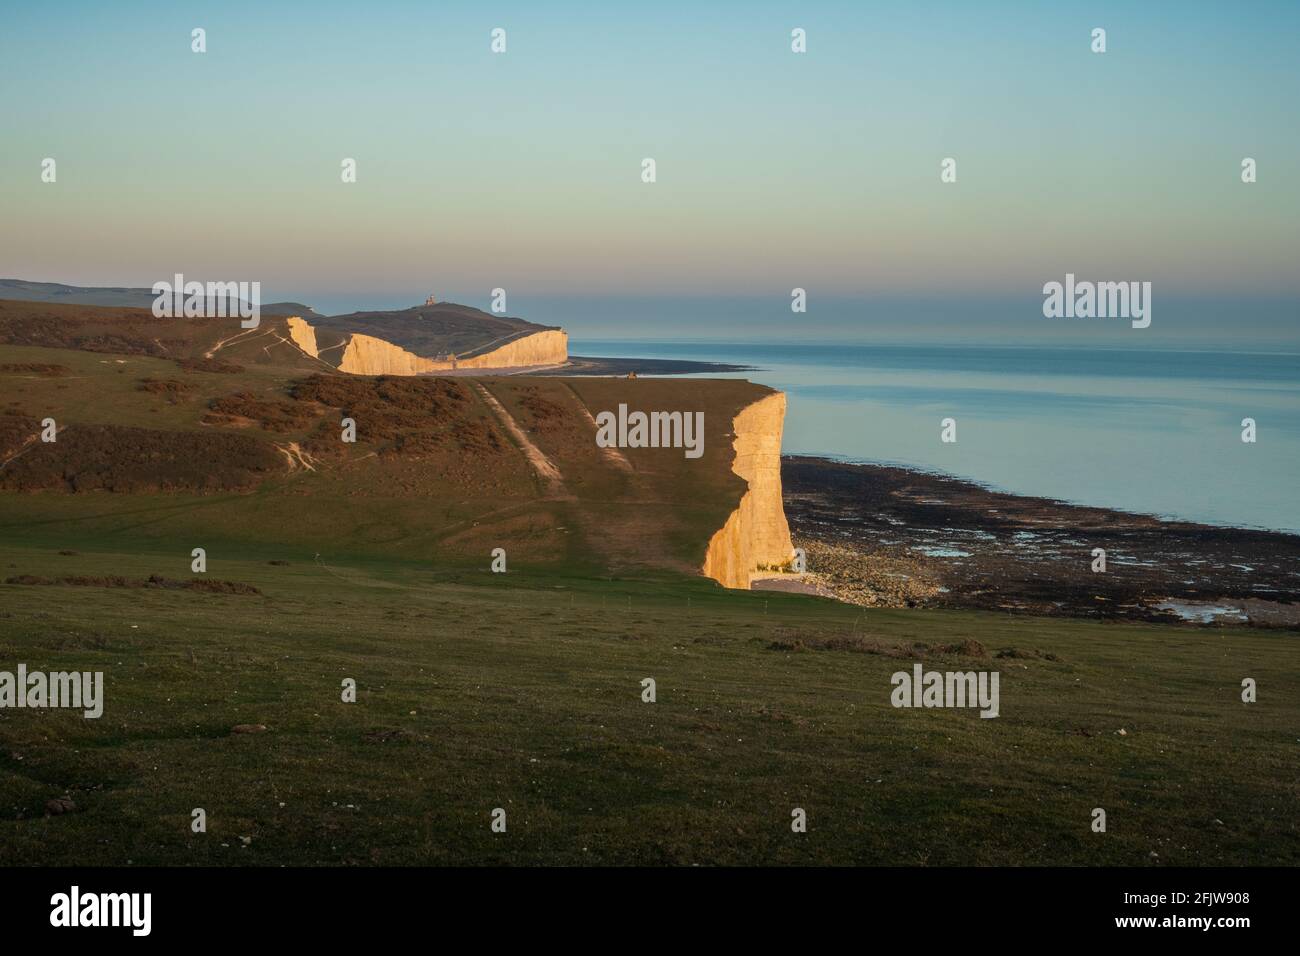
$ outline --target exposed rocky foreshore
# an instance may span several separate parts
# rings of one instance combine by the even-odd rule
[[[888,466],[851,464],[789,455],[783,459],[784,502],[795,545],[807,551],[806,587],[850,602],[870,606],[942,606],[1087,617],[1300,628],[1300,537],[1283,533],[1211,526],[1003,493],[954,478]],[[1097,547],[1106,551],[1106,571],[1093,571]]]

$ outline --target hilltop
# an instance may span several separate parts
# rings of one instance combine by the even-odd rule
[[[564,366],[568,362],[567,335],[560,327],[538,325],[521,319],[492,314],[467,306],[450,303],[427,304],[402,310],[357,312],[341,316],[290,319],[289,328],[294,341],[306,352],[347,372],[362,374],[414,374],[470,368],[486,369]]]
[[[47,282],[36,282],[18,279],[0,279],[0,300],[4,300],[141,309],[151,309],[156,296],[148,287],[90,287]],[[260,305],[262,315],[294,315],[313,316],[317,314],[310,306],[295,302],[277,302]]]
[[[440,302],[401,310],[356,312],[338,316],[311,318],[311,324],[316,328],[345,333],[363,333],[375,335],[425,358],[443,358],[453,354],[468,357],[521,337],[544,331],[561,331],[559,327],[539,325],[517,318],[498,315],[456,303]]]
[[[272,320],[262,334],[285,339],[312,357],[340,370],[360,374],[413,374],[460,369],[558,367],[567,364],[567,335],[563,330],[452,303],[430,303],[401,310],[365,311],[330,317],[319,314],[311,307],[294,301],[260,305],[262,321]],[[98,306],[91,317],[95,322],[115,321],[133,325],[147,343],[155,340],[157,320],[151,310],[156,297],[150,289],[125,287],[86,287],[3,278],[0,282],[0,301],[38,303],[54,306]],[[83,320],[85,316],[71,310],[55,315],[62,320]],[[148,312],[132,324],[127,309]],[[100,309],[125,310],[114,314]],[[218,320],[217,329],[229,327]]]
[[[131,354],[184,355],[199,360],[221,350],[224,358],[252,363],[336,369],[355,374],[444,374],[468,371],[502,370],[515,374],[580,375],[672,374],[750,371],[748,366],[678,360],[569,356],[566,331],[445,301],[389,311],[363,311],[328,317],[299,302],[282,302],[261,306],[260,328],[246,333],[224,320],[187,319],[183,324],[155,318],[152,313],[153,295],[149,289],[85,287],[0,279],[0,342],[125,351]]]

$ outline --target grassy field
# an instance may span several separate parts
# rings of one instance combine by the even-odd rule
[[[771,390],[738,380],[529,379],[485,376],[469,381],[333,377],[329,404],[292,397],[315,370],[250,362],[229,373],[183,370],[167,358],[0,344],[0,463],[14,455],[0,475],[0,499],[0,534],[26,541],[98,537],[119,550],[156,549],[173,540],[256,553],[270,533],[277,545],[324,551],[337,545],[356,555],[476,563],[498,545],[524,560],[595,574],[603,568],[693,571],[702,565],[708,540],[737,506],[746,484],[733,473],[732,420],[739,410]],[[587,411],[615,410],[621,401],[635,408],[706,410],[704,455],[690,460],[674,448],[627,449],[637,472],[629,477],[598,453]],[[480,387],[495,396],[563,474],[561,488],[544,489],[515,442],[481,397]],[[209,485],[214,463],[245,458],[250,447],[270,457],[280,473],[242,472],[243,481]],[[215,446],[207,458],[156,464],[179,438],[201,438]],[[127,457],[141,462],[135,472],[159,476],[160,488],[123,488],[117,465]],[[68,477],[102,473],[113,494],[67,493]],[[47,415],[59,423],[60,443],[21,449]],[[313,465],[283,471],[281,453],[292,444],[306,450]],[[356,421],[357,442],[341,443],[339,423],[345,414]],[[45,376],[20,370],[28,364],[60,366],[62,374]],[[461,396],[439,402],[435,388]],[[20,422],[9,429],[11,448],[4,443],[6,420]],[[172,392],[149,390],[156,382],[174,387]],[[244,443],[224,451],[218,441]]]
[[[0,585],[0,668],[103,670],[107,705],[98,721],[70,711],[0,710],[0,864],[901,864],[1295,864],[1300,861],[1296,806],[1300,691],[1295,634],[1091,623],[976,613],[863,610],[798,596],[726,591],[705,580],[667,575],[628,581],[516,569],[507,572],[358,558],[320,563],[303,550],[228,553],[211,549],[207,578],[253,583],[261,595],[210,594],[145,588]],[[106,541],[3,540],[2,575],[190,578],[187,549],[112,553]],[[1000,671],[1001,717],[981,720],[974,711],[893,709],[889,675],[914,663],[878,650],[979,640],[988,658],[921,649],[926,668]],[[46,801],[67,795],[76,811],[45,816]],[[1242,677],[1258,680],[1259,703],[1240,702]],[[191,809],[207,810],[208,833],[190,832]],[[1092,808],[1107,809],[1108,833],[1090,831]],[[807,810],[808,833],[791,832],[792,808]],[[642,703],[640,680],[657,680],[657,702]],[[490,831],[491,810],[506,809],[507,832]],[[357,681],[357,702],[341,702],[341,681]],[[234,724],[266,724],[265,734],[231,734]],[[996,658],[1007,647],[1037,655]]]

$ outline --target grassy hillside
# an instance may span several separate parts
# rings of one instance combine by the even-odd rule
[[[659,568],[691,573],[700,567],[708,540],[736,506],[746,487],[732,472],[731,422],[738,410],[769,390],[741,381],[377,378],[323,374],[299,365],[187,363],[153,355],[0,345],[0,378],[5,398],[0,425],[0,529],[33,541],[91,540],[116,548],[190,548],[210,542],[260,550],[272,530],[277,543],[341,558],[382,556],[478,565],[493,548],[504,547],[512,561],[601,572]],[[627,471],[596,449],[592,416],[621,403],[633,408],[706,411],[704,457],[687,460],[680,449],[626,449]],[[559,484],[544,483],[492,399],[558,469]],[[33,442],[41,420],[54,417],[60,430],[56,444]],[[344,443],[340,424],[346,416],[356,422],[356,443]],[[218,356],[242,357],[233,345]]]
[[[1300,696],[1293,639],[1254,632],[1059,621],[981,613],[858,610],[806,597],[720,590],[707,581],[669,576],[634,582],[516,571],[497,575],[421,560],[324,562],[267,534],[263,556],[211,548],[208,578],[254,583],[259,595],[84,586],[0,585],[0,667],[103,669],[108,703],[99,721],[64,711],[0,711],[0,864],[74,864],[780,863],[1197,865],[1300,862],[1294,751]],[[188,553],[30,548],[6,533],[0,559],[6,575],[188,578]],[[893,709],[889,675],[916,660],[938,669],[998,669],[1002,716],[982,721],[973,711]],[[1242,676],[1257,678],[1261,700],[1248,706],[1238,699]],[[66,795],[76,810],[46,817],[45,802]],[[209,833],[189,832],[194,807],[208,811]],[[1090,832],[1091,810],[1108,810],[1108,833]],[[808,811],[808,833],[789,830],[793,807]],[[507,810],[507,833],[489,831],[491,810]],[[640,680],[657,681],[657,703],[642,703]],[[357,680],[358,702],[341,702],[341,681]],[[985,657],[961,655],[957,644],[980,641]],[[237,724],[265,724],[266,733],[231,734]]]
[[[114,356],[153,357],[216,369],[233,365],[277,366],[286,369],[325,369],[325,363],[305,355],[291,343],[285,318],[263,315],[257,328],[242,329],[237,318],[157,319],[148,309],[95,307],[78,305],[0,300],[0,347],[35,347],[82,351]]]
[[[553,328],[450,303],[394,311],[354,313],[330,318],[301,310],[314,330],[320,359],[307,355],[294,345],[286,320],[293,311],[289,303],[263,310],[257,327],[245,330],[237,317],[157,319],[147,307],[103,307],[63,301],[5,300],[0,286],[0,345],[48,347],[165,358],[217,359],[229,363],[323,370],[337,366],[352,335],[360,333],[381,339],[430,359],[452,354],[465,358],[502,346],[523,336]]]

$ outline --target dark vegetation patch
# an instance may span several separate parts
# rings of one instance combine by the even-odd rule
[[[0,488],[13,491],[61,490],[75,493],[98,490],[125,493],[185,491],[208,492],[251,489],[265,478],[284,472],[284,458],[269,444],[249,436],[217,432],[175,432],[124,426],[75,424],[61,430],[55,443],[34,442],[0,469]],[[38,433],[37,422],[22,417],[0,415],[0,448],[18,447]]]
[[[482,418],[473,421],[465,419],[453,423],[449,430],[450,435],[462,450],[472,452],[489,452],[498,453],[509,447],[491,420]]]
[[[70,368],[57,364],[33,363],[0,363],[0,373],[26,373],[49,377],[61,377],[70,373]]]
[[[559,404],[543,396],[537,386],[526,386],[522,389],[518,402],[520,407],[525,411],[526,425],[537,431],[544,432],[567,428],[572,420],[572,412]]]
[[[40,425],[36,419],[19,413],[13,410],[0,411],[0,462],[18,453],[23,447],[36,439],[39,435]]]
[[[959,642],[943,644],[928,645],[928,651],[935,654],[977,657],[982,658],[987,656],[987,650],[981,642],[973,639],[965,639]]]
[[[289,561],[276,559],[277,560],[271,560],[267,562],[269,565],[276,566],[287,566],[291,563]]]
[[[902,643],[881,641],[863,636],[853,635],[818,636],[795,631],[781,634],[768,644],[768,649],[786,652],[819,651],[836,651],[871,654],[895,658],[919,660],[932,657],[964,657],[983,658],[988,656],[985,646],[977,640],[967,639],[958,642],[935,644],[920,642]]]
[[[8,578],[5,583],[12,585],[70,586],[116,588],[147,588],[196,591],[210,593],[257,595],[262,593],[259,589],[247,583],[201,578],[182,580],[168,579],[158,575],[151,575],[146,579],[131,579],[116,575],[102,576],[66,576],[56,579],[30,575],[16,575]]]
[[[194,384],[172,379],[143,378],[139,380],[135,390],[165,397],[169,403],[175,404],[181,401],[196,388]]]
[[[81,311],[32,303],[0,303],[0,343],[21,346],[75,349],[85,351],[144,356],[167,356],[170,350],[185,350],[187,343],[181,339],[161,337],[169,330],[167,324],[143,310],[115,309],[97,309],[87,314]]]
[[[316,375],[296,383],[291,392],[296,401],[330,406],[356,421],[357,441],[379,445],[380,454],[419,457],[446,451],[500,451],[509,447],[488,418],[467,414],[474,405],[468,386],[455,379],[429,377],[360,377],[333,375]],[[313,451],[336,451],[339,443],[332,427],[313,442]]]
[[[313,410],[301,404],[266,399],[246,391],[214,399],[209,403],[210,413],[203,418],[204,422],[212,425],[234,424],[241,420],[247,420],[255,423],[265,430],[281,433],[303,429],[318,416]]]
[[[244,372],[244,367],[238,364],[218,359],[200,358],[182,358],[174,360],[181,369],[190,372],[204,372],[224,374],[236,374]]]
[[[248,595],[259,595],[263,592],[255,586],[241,582],[203,578],[198,578],[181,581],[163,579],[155,575],[151,575],[146,586],[189,590],[212,593]]]
[[[1059,656],[1053,653],[1036,650],[1026,650],[1013,647],[999,649],[994,657],[1000,658],[1021,659],[1041,659],[1054,662],[1060,662]]]

